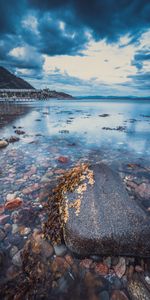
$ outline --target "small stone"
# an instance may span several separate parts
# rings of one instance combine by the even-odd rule
[[[18,197],[19,198],[16,198],[6,202],[5,205],[5,209],[12,210],[10,209],[15,209],[19,207],[23,204],[23,200],[22,199]]]
[[[51,271],[54,273],[57,272],[61,272],[59,273],[64,274],[66,270],[70,267],[64,258],[59,256],[55,256],[57,257],[52,261],[51,267]]]
[[[6,233],[10,232],[12,227],[11,224],[7,223],[4,225],[4,229]]]
[[[20,234],[24,236],[29,234],[31,231],[32,230],[28,227],[21,227],[19,230]]]
[[[56,245],[54,246],[55,254],[58,256],[64,256],[66,254],[67,250],[66,246],[63,244],[61,245]]]
[[[11,259],[18,251],[18,248],[15,246],[13,246],[10,250],[10,255]]]
[[[9,267],[7,271],[7,275],[6,273],[8,279],[11,280],[15,278],[18,274],[18,268],[15,266],[13,265]]]
[[[19,230],[19,228],[17,224],[13,224],[12,227],[12,234],[16,234]]]
[[[42,244],[42,248],[41,253],[47,258],[51,257],[52,256],[54,251],[52,245],[51,247],[50,243],[44,240],[43,240]]]
[[[108,274],[108,266],[106,264],[102,263],[95,263],[95,272],[99,274],[100,275],[104,276]]]
[[[114,270],[117,276],[120,278],[125,274],[126,268],[126,263],[125,258],[121,257],[120,256],[118,264],[115,266],[114,265]]]
[[[6,148],[4,147],[8,146],[8,142],[4,140],[0,140],[0,148]]]
[[[101,297],[98,299],[103,300],[109,300],[110,299],[109,294],[108,292],[104,290],[105,291],[100,292],[99,296]]]
[[[4,224],[8,221],[10,216],[8,215],[0,215],[0,224]]]
[[[54,251],[53,248],[49,242],[43,239],[43,237],[41,233],[35,231],[32,236],[31,238],[32,242],[32,249],[33,253],[37,254],[41,254],[40,253],[47,258],[52,256]]]
[[[132,279],[134,271],[134,266],[132,265],[130,265],[127,270],[127,277],[129,280]]]
[[[2,205],[0,205],[0,216],[4,211],[4,206]]]
[[[20,140],[19,137],[15,136],[11,136],[11,137],[5,140],[9,143],[19,142],[18,141]]]
[[[150,277],[148,276],[146,276],[145,279],[145,280],[150,286]]]
[[[111,257],[106,257],[108,258],[104,259],[104,263],[108,266],[109,269],[111,266]]]
[[[125,294],[123,291],[122,291],[117,290],[113,291],[111,298],[111,300],[129,300],[129,299]]]
[[[90,259],[83,259],[82,261],[81,259],[80,266],[81,268],[85,268],[89,269],[91,266],[93,261]]]
[[[66,163],[70,160],[68,158],[64,156],[60,156],[58,159],[59,162],[62,163]]]
[[[113,275],[112,280],[113,289],[117,289],[115,290],[121,289],[122,285],[121,279],[119,278],[117,277],[119,276],[114,276]]]
[[[25,134],[25,131],[17,129],[16,131],[15,129],[15,133],[19,135],[21,135]]]
[[[6,235],[6,234],[3,229],[0,228],[0,241],[1,243],[4,239]]]
[[[111,262],[112,262],[112,266],[113,266],[117,265],[119,261],[119,257],[112,257]]]
[[[21,255],[22,250],[19,251],[13,256],[12,261],[14,265],[21,267],[22,266],[22,262]]]
[[[12,193],[14,194],[7,194],[6,199],[6,201],[10,201],[14,199],[16,197],[16,193]]]
[[[143,268],[141,266],[137,265],[135,267],[135,271],[139,273],[142,272],[144,272]]]
[[[74,264],[74,261],[72,257],[70,256],[72,255],[67,254],[65,257],[66,262],[71,266]]]
[[[93,261],[98,262],[102,261],[102,257],[98,255],[90,255],[90,257]]]
[[[4,265],[3,264],[4,258],[4,254],[0,249],[0,266]]]

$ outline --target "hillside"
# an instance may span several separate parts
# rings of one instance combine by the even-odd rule
[[[0,66],[0,89],[34,89],[29,83],[22,79],[16,76],[3,67]]]

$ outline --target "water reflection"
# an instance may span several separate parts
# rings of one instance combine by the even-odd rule
[[[122,149],[127,149],[136,153],[143,152],[144,156],[149,153],[150,143],[149,135],[150,121],[150,102],[129,101],[122,102],[114,101],[105,102],[101,101],[74,101],[70,102],[66,101],[51,100],[48,102],[40,102],[28,104],[32,110],[29,113],[21,118],[14,120],[13,125],[23,127],[28,135],[33,136],[40,134],[44,136],[41,142],[51,142],[55,136],[58,140],[65,139],[77,139],[83,143],[83,152],[86,147],[89,149],[93,147],[109,147],[110,151],[117,148]],[[12,126],[10,124],[1,129],[1,135],[5,137],[14,133]],[[103,128],[116,129],[119,125],[126,129],[122,131],[112,130],[104,130]],[[15,105],[19,110],[24,105]],[[19,143],[18,147],[22,147],[23,145]],[[103,116],[105,113],[107,116]]]

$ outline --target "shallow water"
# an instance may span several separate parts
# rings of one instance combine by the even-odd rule
[[[80,161],[90,161],[94,163],[99,161],[103,161],[121,173],[128,172],[127,164],[132,163],[140,164],[141,168],[150,168],[150,101],[134,100],[119,101],[101,100],[74,100],[70,101],[66,100],[50,100],[45,102],[41,101],[28,103],[22,102],[15,103],[15,111],[17,111],[17,116],[8,120],[1,121],[0,138],[5,139],[15,135],[15,129],[25,130],[25,134],[19,135],[20,141],[15,143],[11,143],[5,148],[0,150],[0,206],[3,214],[7,216],[7,221],[0,226],[5,227],[10,226],[7,235],[1,244],[3,252],[5,252],[7,257],[7,262],[3,269],[1,280],[7,280],[8,275],[7,270],[12,263],[12,258],[10,254],[12,247],[17,245],[18,250],[22,249],[27,240],[29,239],[34,229],[41,229],[42,225],[46,218],[46,214],[43,208],[48,196],[51,185],[52,178],[60,174],[62,170],[66,169]],[[9,194],[19,197],[23,200],[23,206],[15,210],[7,210],[3,211],[4,202],[10,198]],[[0,103],[0,111],[12,112],[12,108],[11,104]],[[60,156],[68,158],[64,164],[59,160]],[[143,174],[150,180],[148,172]],[[24,228],[29,228],[28,233]]]
[[[48,145],[56,142],[62,146],[62,141],[72,143],[77,143],[78,148],[82,148],[82,152],[86,152],[94,149],[98,149],[100,150],[104,148],[109,149],[111,154],[111,150],[119,150],[121,157],[124,150],[134,152],[135,158],[149,156],[150,150],[150,137],[149,133],[150,127],[150,101],[138,100],[114,101],[73,100],[72,102],[68,101],[51,100],[46,102],[33,102],[27,105],[32,109],[29,113],[16,120],[12,123],[4,127],[1,131],[1,137],[7,137],[15,132],[11,125],[20,126],[24,128],[28,137],[23,138],[21,143],[14,146],[22,149],[28,142],[35,140],[36,134],[41,134],[43,136],[36,138],[42,148],[42,141]],[[123,127],[123,131],[111,130],[105,130],[108,128],[116,129],[119,126]],[[72,151],[72,155],[76,155],[76,150]],[[21,107],[20,102],[17,107]],[[64,149],[61,149],[63,154]]]

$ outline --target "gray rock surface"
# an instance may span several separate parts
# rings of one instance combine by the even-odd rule
[[[150,217],[135,201],[130,199],[125,187],[117,173],[113,171],[107,166],[103,164],[92,166],[89,169],[93,171],[94,179],[94,184],[89,184],[87,178],[85,179],[84,183],[86,183],[86,190],[81,194],[75,188],[75,191],[66,195],[66,201],[68,209],[68,218],[64,227],[64,236],[65,242],[69,249],[75,253],[85,256],[92,255],[117,255],[150,256]],[[78,212],[73,208],[72,204],[80,197],[80,208]]]

